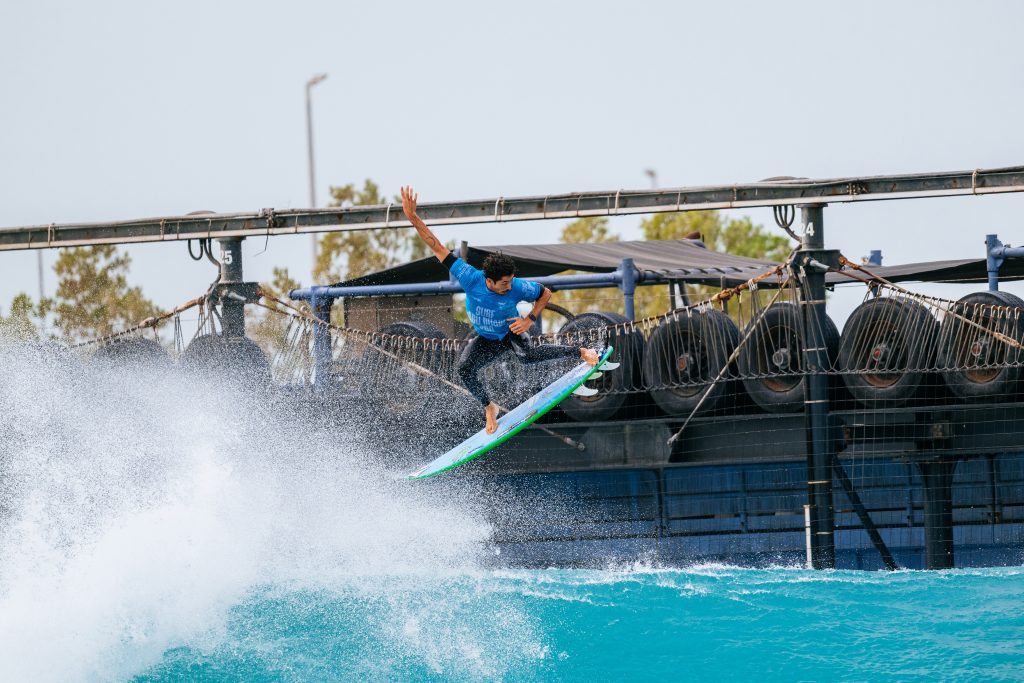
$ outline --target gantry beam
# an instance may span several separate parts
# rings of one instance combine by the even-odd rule
[[[815,180],[805,179],[772,179],[755,183],[672,189],[583,192],[554,195],[420,204],[419,216],[432,225],[467,224],[699,210],[866,201],[913,198],[997,194],[1024,191],[1024,165],[1006,168],[951,172]],[[400,204],[341,208],[284,210],[265,209],[252,213],[203,214],[99,223],[35,225],[0,229],[0,251],[92,245],[171,241],[205,238],[240,237],[407,227]]]

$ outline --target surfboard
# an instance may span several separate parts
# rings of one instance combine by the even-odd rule
[[[595,366],[581,363],[512,410],[499,418],[497,429],[493,434],[489,434],[483,429],[435,460],[418,469],[407,476],[409,480],[425,479],[455,468],[488,452],[514,436],[541,417],[580,387],[604,366],[612,367],[608,360],[614,348],[608,346]]]

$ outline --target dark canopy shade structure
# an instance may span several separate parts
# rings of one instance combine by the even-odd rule
[[[623,258],[631,258],[638,270],[688,283],[722,286],[735,286],[775,266],[772,262],[710,251],[700,240],[624,241],[587,244],[514,245],[469,247],[467,261],[478,268],[488,254],[500,251],[514,258],[518,265],[518,275],[522,277],[541,277],[571,270],[587,272],[610,272],[618,268]],[[869,271],[894,282],[987,282],[987,270],[985,258],[917,263],[892,266],[869,266]],[[342,286],[387,285],[435,282],[448,280],[447,270],[432,256],[336,284]],[[1007,259],[1000,271],[1001,280],[1024,279],[1024,259]],[[829,273],[829,285],[853,281],[837,273]],[[772,286],[770,279],[761,286]]]

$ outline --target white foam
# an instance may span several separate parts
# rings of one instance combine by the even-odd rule
[[[188,381],[174,373],[112,372],[22,349],[0,352],[0,590],[0,680],[124,679],[155,665],[169,648],[185,645],[207,651],[223,643],[230,611],[262,587],[362,590],[390,595],[434,585],[440,577],[478,575],[477,558],[486,548],[490,530],[464,501],[441,502],[431,490],[395,480],[351,444],[337,439],[345,430],[317,433],[224,389]],[[406,608],[393,610],[391,635],[421,648],[423,656],[444,664],[442,633],[416,637]],[[521,624],[516,636],[534,647],[532,630]],[[462,638],[467,650],[450,656],[474,659],[472,638]],[[430,614],[443,614],[444,604],[420,608]],[[500,676],[492,661],[480,673]]]

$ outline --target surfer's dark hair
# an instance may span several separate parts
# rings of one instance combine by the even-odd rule
[[[488,255],[483,262],[483,271],[486,278],[496,282],[506,276],[514,275],[516,271],[516,264],[512,258],[500,252],[496,252]]]

